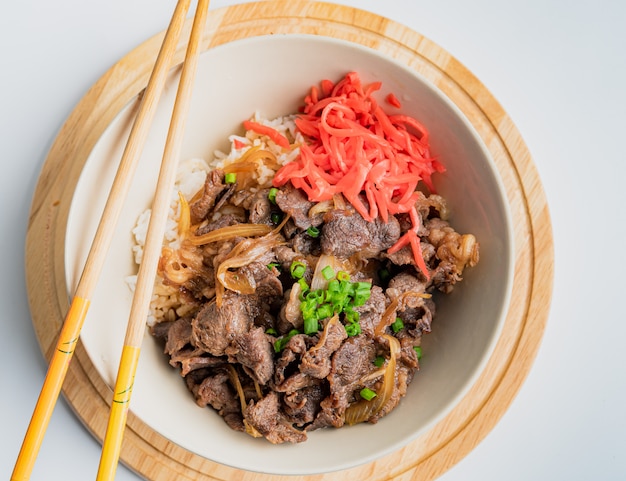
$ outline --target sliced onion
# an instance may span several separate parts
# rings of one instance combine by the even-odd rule
[[[340,323],[338,314],[336,314],[332,317],[331,317],[324,327],[324,328],[317,344],[309,349],[310,352],[317,351],[325,345],[329,330],[332,325],[339,325]]]
[[[191,219],[190,208],[189,204],[181,192],[178,192],[179,201],[180,209],[180,214],[178,224],[178,234],[181,239],[185,237],[189,231],[191,226]]]
[[[278,163],[275,155],[271,151],[261,149],[258,145],[247,150],[242,157],[232,163],[225,165],[223,169],[225,173],[237,173],[237,184],[240,189],[245,189],[259,184],[258,180],[261,169],[266,168],[275,172],[281,167]]]
[[[250,279],[244,276],[239,275],[235,272],[231,272],[230,269],[236,269],[244,266],[256,261],[273,248],[284,243],[284,239],[281,235],[274,231],[260,238],[247,238],[238,243],[231,251],[226,258],[217,268],[216,273],[216,277],[223,288],[229,289],[242,294],[250,294],[254,292],[255,286],[250,284]],[[221,306],[221,301],[223,290],[219,288],[216,293],[217,306]]]
[[[243,415],[247,406],[244,392],[238,374],[235,369],[233,365],[229,364],[227,365],[229,372],[229,378],[232,385],[234,386],[239,398],[240,402],[242,415],[243,419],[243,423],[245,428],[245,432],[253,437],[262,437],[258,430],[249,424]]]
[[[325,289],[328,284],[328,280],[325,279],[322,272],[326,267],[330,266],[335,274],[340,271],[346,271],[350,273],[352,270],[349,264],[334,256],[330,255],[322,254],[319,258],[315,269],[311,283],[311,290],[314,291],[318,289]]]
[[[376,393],[376,397],[369,401],[363,399],[350,405],[346,410],[344,417],[346,424],[351,425],[357,424],[366,421],[378,413],[391,398],[393,394],[395,386],[395,375],[397,360],[400,350],[400,343],[395,337],[387,335],[382,336],[388,340],[390,349],[390,358],[384,370],[382,384]]]
[[[199,236],[192,236],[187,239],[189,243],[195,246],[199,246],[214,242],[229,240],[238,237],[253,237],[267,234],[272,231],[270,226],[263,224],[253,224],[243,223],[219,228]]]

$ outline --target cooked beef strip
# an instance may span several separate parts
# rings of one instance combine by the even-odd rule
[[[285,213],[289,215],[298,228],[305,230],[312,226],[318,226],[322,224],[323,220],[323,214],[318,214],[312,217],[309,216],[309,212],[315,203],[308,200],[305,193],[299,189],[293,187],[291,183],[288,183],[278,190],[275,201],[279,208]]]
[[[249,210],[249,220],[251,223],[264,224],[271,224],[272,205],[268,198],[269,189],[261,189],[256,193],[252,197],[248,206],[245,207]]]
[[[256,317],[259,313],[258,299],[254,296],[242,295],[227,290],[223,295],[221,307],[218,308],[216,302],[212,301],[203,306],[192,321],[192,341],[195,346],[202,348],[214,356],[223,356],[227,347],[234,339],[250,330]]]
[[[290,241],[290,244],[295,252],[299,254],[306,255],[310,255],[318,257],[321,255],[321,250],[320,239],[312,237],[305,231],[295,235]]]
[[[191,219],[192,224],[197,224],[204,220],[215,205],[218,196],[227,189],[227,185],[223,183],[225,175],[223,171],[216,169],[209,172],[206,177],[203,190],[201,197],[190,205]]]
[[[380,320],[386,308],[387,300],[381,287],[373,285],[370,292],[370,296],[364,305],[355,308],[355,311],[359,313],[359,322],[363,334],[369,337],[372,337],[376,326]]]
[[[245,372],[261,385],[265,385],[271,378],[274,372],[274,355],[272,343],[270,337],[265,333],[263,328],[256,327],[234,338],[230,346],[225,349],[231,363],[238,363],[242,365]]]
[[[359,381],[375,368],[374,361],[376,354],[376,347],[370,338],[361,335],[348,338],[334,354],[331,363],[331,372],[327,378],[329,383],[330,395],[320,403],[321,410],[313,423],[307,427],[307,430],[313,430],[329,426],[340,427],[344,425],[344,414],[350,403],[355,401],[354,389],[359,386]]]
[[[246,219],[242,219],[234,214],[226,214],[219,217],[219,218],[206,224],[202,225],[196,230],[195,235],[200,236],[221,228],[238,224],[241,223]]]
[[[205,407],[209,405],[218,412],[232,429],[240,431],[244,430],[240,405],[236,392],[230,384],[228,370],[226,369],[219,369],[200,380],[195,379],[192,375],[186,378],[188,387],[193,394],[197,404],[201,407]]]
[[[270,392],[262,399],[249,405],[244,414],[246,421],[267,439],[274,444],[278,444],[286,442],[296,443],[305,441],[307,437],[306,433],[294,428],[288,421],[280,409],[280,402],[278,394],[274,392]]]
[[[255,261],[239,269],[240,274],[252,280],[251,284],[255,286],[255,295],[262,299],[272,299],[278,297],[282,297],[283,293],[283,285],[279,278],[280,273],[277,270],[268,268],[269,262],[263,261],[264,262]]]
[[[225,364],[225,359],[212,356],[200,349],[187,348],[179,351],[173,354],[170,360],[170,364],[175,367],[179,366],[181,371],[180,374],[184,377],[193,371],[209,367],[221,366]]]
[[[322,400],[328,396],[328,385],[319,380],[315,385],[308,386],[296,391],[286,393],[283,398],[283,410],[288,420],[296,426],[301,428],[310,423],[313,422],[319,410],[319,405]]]
[[[341,345],[344,340],[348,337],[344,326],[338,320],[329,323],[325,329],[319,336],[319,340],[316,345],[307,350],[302,357],[299,368],[301,373],[319,379],[323,379],[327,377],[331,369],[331,356]]]
[[[297,365],[303,355],[311,344],[311,339],[307,336],[303,334],[297,334],[290,339],[286,344],[280,356],[275,362],[274,379],[274,385],[280,385],[291,375],[297,371]]]
[[[358,212],[351,210],[336,210],[328,211],[324,216],[324,224],[321,234],[321,246],[324,254],[336,256],[342,258],[347,258],[357,253],[366,258],[375,258],[383,251],[392,246],[400,237],[400,225],[395,217],[390,216],[387,223],[378,218],[371,222],[366,221]]]

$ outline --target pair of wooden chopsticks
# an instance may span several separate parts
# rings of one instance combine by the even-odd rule
[[[77,343],[97,280],[100,275],[122,207],[128,192],[160,98],[189,8],[190,0],[178,0],[133,125],[78,285],[66,317],[37,402],[12,474],[11,481],[27,481],[30,476]],[[183,136],[186,115],[188,111],[199,52],[199,47],[208,11],[209,0],[198,0],[171,120],[155,194],[142,262],[140,266],[121,357],[97,477],[98,481],[112,480],[115,476],[143,335],[143,331],[153,288]]]

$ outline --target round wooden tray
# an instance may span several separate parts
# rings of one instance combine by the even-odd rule
[[[512,297],[503,332],[483,373],[457,407],[427,432],[404,448],[372,463],[345,471],[307,477],[281,477],[241,471],[202,458],[169,441],[130,413],[120,460],[148,480],[254,480],[287,479],[294,481],[309,479],[327,480],[354,479],[368,480],[411,479],[426,481],[436,478],[460,460],[482,440],[498,421],[510,404],[528,373],[544,331],[551,295],[553,271],[553,246],[548,208],[539,178],[528,151],[514,124],[488,90],[458,61],[436,44],[404,26],[371,13],[347,7],[304,0],[278,0],[232,6],[210,12],[202,48],[206,49],[239,39],[274,33],[301,33],[327,36],[362,44],[397,59],[427,78],[447,95],[466,115],[489,149],[505,186],[513,220],[516,262]],[[50,359],[69,305],[64,267],[65,233],[70,205],[79,175],[94,145],[118,112],[145,87],[162,40],[162,33],[134,49],[114,66],[91,88],[66,121],[48,155],[35,190],[26,242],[26,272],[30,306],[37,337],[45,356]],[[62,391],[78,416],[98,440],[103,440],[111,396],[110,390],[100,377],[85,351],[79,343]],[[182,62],[185,45],[181,41],[175,61]]]

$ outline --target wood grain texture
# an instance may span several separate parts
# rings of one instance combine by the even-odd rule
[[[327,36],[365,45],[396,59],[427,78],[447,95],[469,119],[491,153],[505,187],[514,226],[515,269],[512,299],[502,333],[483,372],[469,392],[450,413],[427,432],[404,448],[372,463],[345,471],[311,476],[272,476],[236,470],[202,458],[172,443],[130,414],[122,448],[122,461],[146,479],[158,481],[189,480],[224,480],[265,481],[280,479],[295,481],[355,479],[375,481],[392,480],[433,480],[468,454],[491,430],[509,406],[527,375],[540,344],[548,314],[553,279],[553,245],[549,212],[542,186],[528,149],[511,119],[483,84],[457,60],[435,43],[402,25],[365,11],[332,4],[302,0],[277,0],[228,7],[210,12],[202,44],[203,50],[235,40],[273,33],[303,33]],[[134,102],[145,86],[163,37],[157,35],[132,51],[111,68],[87,93],[68,118],[51,149],[40,176],[33,200],[26,243],[26,275],[33,322],[42,351],[49,357],[57,338],[63,318],[69,306],[64,268],[65,230],[72,196],[80,173],[95,143],[116,114],[130,102]],[[102,441],[112,393],[99,376],[80,343],[67,376],[63,392],[78,416],[95,437]],[[184,44],[180,44],[175,59],[180,64],[184,55]]]

